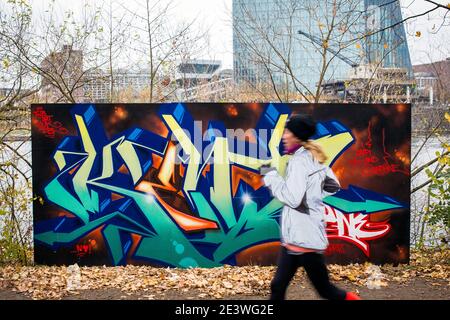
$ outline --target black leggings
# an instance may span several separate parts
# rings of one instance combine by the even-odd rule
[[[281,247],[281,251],[275,276],[271,283],[271,295],[270,300],[284,300],[287,287],[297,271],[298,267],[302,266],[304,267],[308,277],[321,297],[332,300],[344,300],[346,296],[346,292],[342,290],[330,283],[328,273],[323,255],[319,253],[305,253],[298,255],[288,254],[286,247]]]

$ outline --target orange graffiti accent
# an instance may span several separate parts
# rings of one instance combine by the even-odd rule
[[[232,188],[233,196],[235,196],[240,182],[242,180],[252,187],[255,190],[257,190],[264,185],[264,183],[261,177],[257,174],[241,168],[236,166],[232,166]]]
[[[381,222],[386,221],[396,212],[392,210],[388,210],[386,211],[379,212],[371,214],[370,213],[369,220],[371,222]]]
[[[149,183],[153,186],[151,187],[157,188],[163,190],[174,192],[177,192],[177,189],[171,185],[169,185],[165,186],[160,184],[154,183]],[[148,182],[147,180],[146,182]]]
[[[385,144],[385,130],[383,127],[382,133],[383,149],[384,155],[383,159],[384,159],[386,165],[388,165],[392,167],[392,172],[400,172],[406,175],[408,175],[410,174],[408,170],[397,169],[397,167],[400,165],[396,165],[389,163],[389,158],[392,158],[391,154],[387,152]]]
[[[129,255],[131,258],[132,254],[133,253],[134,253],[138,245],[142,238],[142,236],[137,234],[131,233],[131,238],[132,242],[131,246],[129,250]]]
[[[334,172],[336,176],[338,179],[342,179],[344,176],[345,171],[345,167],[343,165],[342,167],[336,168]]]
[[[407,106],[404,104],[397,104],[396,107],[397,112],[402,113],[403,113],[408,110]]]
[[[68,174],[73,175],[74,172],[78,169],[80,165],[78,165],[76,166],[68,172],[70,173]]]
[[[122,196],[116,193],[111,193],[111,200],[114,201],[124,198],[124,196]]]
[[[404,260],[408,258],[409,252],[409,248],[405,246],[402,246],[396,245],[397,253],[398,251],[399,260]]]
[[[73,214],[65,211],[62,211],[58,212],[58,217],[62,217],[73,218],[77,217]]]
[[[123,106],[119,105],[115,107],[114,113],[116,117],[120,120],[123,120],[127,118],[128,114],[127,110],[123,107]]]
[[[395,157],[401,161],[405,166],[408,166],[410,164],[410,160],[408,155],[405,153],[401,151],[396,151],[395,153]]]
[[[163,159],[162,157],[153,153],[152,156],[152,165],[154,168],[159,169],[162,163]]]
[[[256,103],[252,103],[248,104],[248,105],[251,110],[255,112],[259,110],[260,106],[260,104]]]
[[[99,242],[99,240],[102,240],[103,238],[102,230],[104,226],[104,225],[95,229],[87,235],[91,242],[94,240],[95,246],[97,246]]]
[[[143,118],[141,123],[142,123],[143,128],[144,128],[152,132],[170,140],[168,137],[169,133],[169,129],[166,126],[161,120],[158,115],[154,114],[150,114]]]
[[[185,197],[182,191],[180,191],[177,193],[180,197],[181,195],[184,199]]]
[[[277,259],[280,249],[280,241],[274,241],[255,245],[240,252],[236,256],[236,261],[239,266],[252,264],[253,265],[272,265],[276,263]]]
[[[159,170],[158,174],[158,178],[162,184],[151,183],[152,187],[156,187],[160,189],[175,192],[178,190],[170,183],[175,181],[175,167],[176,147],[173,143],[169,143],[167,147],[166,152],[164,158],[160,157],[153,158],[153,160],[157,160],[157,170]]]
[[[179,166],[179,173],[181,177],[184,177],[185,172],[185,168],[181,163]]]
[[[147,181],[142,181],[136,186],[136,190],[144,192],[153,195],[163,207],[167,210],[170,215],[175,221],[184,231],[188,232],[205,230],[210,229],[218,229],[218,226],[216,222],[205,219],[195,217],[191,216],[173,208],[168,204],[158,195],[154,189],[154,185]]]
[[[125,164],[121,164],[123,165],[119,168],[118,172],[125,174],[130,174],[129,170],[128,169]]]
[[[207,164],[202,172],[203,177],[206,178],[206,174],[210,171],[210,164]]]
[[[235,117],[238,116],[238,112],[236,107],[233,105],[229,105],[231,106],[227,107],[227,115],[231,117]]]

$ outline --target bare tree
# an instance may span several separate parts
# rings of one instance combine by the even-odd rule
[[[448,25],[447,16],[450,11],[450,7],[447,5],[440,4],[435,1],[429,0],[425,0],[423,1],[433,5],[433,7],[409,16],[403,19],[400,19],[391,24],[389,24],[381,28],[378,28],[369,32],[367,32],[359,36],[352,38],[351,42],[359,41],[368,37],[373,36],[377,34],[393,28],[399,25],[403,25],[407,21],[415,19],[419,17],[427,15],[435,11],[440,10],[446,10],[443,19],[442,17],[442,22],[441,26]],[[399,1],[399,0],[392,0],[381,5],[386,6]],[[409,5],[415,1],[416,0],[411,0]]]
[[[412,122],[413,133],[412,138],[413,151],[412,149],[411,196],[412,208],[411,231],[412,242],[415,246],[422,247],[442,244],[446,246],[450,236],[449,213],[449,189],[450,155],[448,137],[450,133],[450,108],[448,90],[448,73],[442,72],[439,67],[449,62],[445,60],[449,55],[449,50],[443,46],[441,42],[430,37],[427,51],[422,61],[423,65],[417,69],[428,71],[434,80],[434,84],[430,83],[428,87],[419,89],[424,90],[424,93],[429,93],[432,88],[437,94],[432,98],[433,102],[431,105],[429,97],[422,97],[422,92],[418,90],[413,97]],[[440,56],[442,62],[435,62],[437,52]]]
[[[269,85],[279,101],[293,101],[289,95],[295,92],[301,94],[302,100],[320,102],[324,92],[322,87],[332,79],[344,77],[340,70],[343,61],[353,67],[364,65],[371,69],[364,78],[349,84],[359,91],[356,101],[365,102],[376,101],[381,102],[386,100],[385,95],[390,96],[390,101],[401,102],[407,101],[407,88],[412,86],[411,75],[406,69],[407,75],[398,78],[400,71],[395,75],[384,70],[386,62],[395,50],[406,43],[403,33],[398,35],[398,30],[403,30],[404,23],[437,10],[445,11],[440,28],[449,22],[447,16],[449,10],[448,6],[432,1],[426,1],[433,6],[402,19],[400,15],[392,19],[383,18],[383,22],[368,28],[373,13],[370,5],[367,9],[363,2],[350,0],[313,2],[283,1],[272,0],[265,4],[268,9],[261,10],[257,1],[234,1],[234,11],[238,13],[234,18],[235,52],[237,79],[248,79],[248,85],[253,86],[254,91],[262,91],[257,88],[258,84]],[[398,1],[386,1],[376,7],[385,11],[386,16],[393,8],[399,11]],[[396,43],[383,43],[387,31],[400,40]],[[311,75],[317,76],[317,81],[311,84]],[[377,46],[370,48],[371,44]]]
[[[364,13],[360,8],[360,1],[347,0],[343,1],[331,0],[316,2],[280,1],[274,0],[271,7],[266,16],[262,14],[256,14],[258,4],[239,1],[235,4],[235,10],[240,12],[240,19],[234,24],[235,39],[244,50],[241,62],[244,66],[247,62],[251,65],[248,69],[252,82],[270,83],[279,101],[289,101],[293,91],[299,94],[307,101],[319,102],[322,92],[321,84],[329,79],[333,78],[340,65],[348,63],[350,59],[346,59],[343,54],[353,57],[358,63],[361,58],[358,54],[358,50],[349,46],[346,40],[360,29],[361,21]],[[316,83],[311,83],[311,74],[317,75]]]
[[[81,101],[83,96],[82,91],[86,73],[90,69],[84,69],[83,65],[97,60],[98,50],[94,49],[88,50],[89,46],[99,32],[98,17],[98,12],[93,11],[87,6],[83,8],[81,20],[77,18],[72,11],[65,12],[60,22],[61,13],[55,10],[54,3],[50,3],[47,12],[39,16],[33,14],[31,7],[24,2],[20,2],[20,6],[26,6],[27,11],[17,12],[13,11],[11,16],[7,17],[0,35],[7,44],[8,51],[17,61],[20,66],[32,74],[35,83],[40,84],[40,92],[48,102],[58,102],[62,101],[77,102]],[[10,22],[25,15],[27,21],[26,30],[20,35],[15,28],[10,28]],[[13,2],[12,6],[17,5]]]
[[[131,36],[131,29],[132,17],[128,12],[123,10],[121,4],[116,1],[110,0],[104,0],[99,6],[98,12],[99,28],[95,40],[95,45],[101,57],[101,60],[107,63],[99,63],[92,65],[92,68],[85,79],[87,90],[85,90],[87,95],[92,95],[91,90],[103,85],[107,89],[103,101],[107,101],[112,102],[117,101],[118,93],[121,88],[118,84],[116,78],[119,71],[129,69],[132,63],[129,58],[129,47]],[[106,70],[100,69],[104,65]]]
[[[196,54],[197,51],[202,50],[203,46],[200,41],[207,36],[207,32],[194,28],[195,22],[195,18],[188,22],[174,23],[170,17],[175,6],[175,1],[168,1],[163,3],[159,1],[143,0],[133,2],[137,9],[130,9],[128,5],[122,5],[122,8],[129,12],[133,18],[132,20],[131,29],[133,36],[133,40],[129,47],[134,54],[137,64],[143,66],[148,66],[149,73],[148,94],[148,102],[159,101],[166,100],[175,91],[174,75],[177,64],[184,59],[188,59]]]

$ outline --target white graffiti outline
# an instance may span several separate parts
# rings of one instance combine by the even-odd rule
[[[379,222],[371,222],[369,219],[369,215],[360,213],[356,213],[344,214],[340,211],[330,206],[325,206],[325,220],[327,223],[327,235],[329,239],[340,239],[354,244],[362,250],[367,257],[370,257],[370,249],[368,241],[377,239],[383,237],[391,230],[391,226],[386,220]]]

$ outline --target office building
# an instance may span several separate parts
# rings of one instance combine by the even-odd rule
[[[388,0],[371,0],[321,1],[305,0],[301,1],[287,0],[233,0],[233,41],[234,75],[236,83],[274,83],[280,88],[288,86],[292,91],[314,92],[319,82],[347,79],[356,67],[363,65],[377,65],[383,68],[406,68],[408,75],[413,76],[403,23],[378,33],[378,30],[394,24],[402,19],[399,2]],[[326,68],[326,73],[322,73]],[[334,2],[337,6],[333,7]]]

